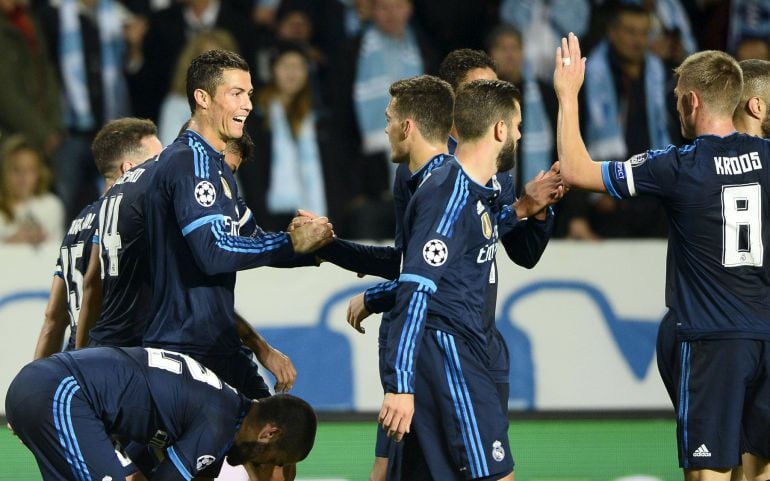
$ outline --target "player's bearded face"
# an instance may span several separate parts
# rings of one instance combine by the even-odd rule
[[[223,71],[223,80],[217,87],[216,92],[210,104],[210,114],[220,137],[225,141],[242,137],[246,119],[252,109],[252,105],[250,97],[252,92],[250,72],[236,69],[228,69]]]
[[[509,127],[509,134],[505,143],[498,155],[496,163],[498,173],[499,172],[505,172],[510,170],[515,166],[517,141],[514,139],[513,130]]]

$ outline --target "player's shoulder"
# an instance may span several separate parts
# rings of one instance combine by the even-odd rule
[[[435,195],[436,191],[442,192],[445,191],[452,191],[456,182],[458,177],[463,175],[462,170],[454,157],[448,156],[441,164],[437,165],[431,170],[427,172],[422,177],[416,193],[424,195]],[[426,193],[431,191],[431,194]]]

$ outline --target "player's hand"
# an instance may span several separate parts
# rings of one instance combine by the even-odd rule
[[[328,222],[327,217],[318,217],[296,228],[289,233],[295,253],[303,254],[312,252],[332,242],[335,238],[332,224]]]
[[[378,421],[382,426],[388,436],[394,438],[398,443],[402,440],[405,434],[410,432],[411,423],[414,412],[414,394],[408,394],[386,393],[384,397],[383,403],[378,417]]]
[[[551,171],[547,174],[541,171],[536,177],[528,182],[525,186],[524,195],[514,203],[514,208],[519,219],[539,214],[548,206],[557,202],[563,197],[564,193],[563,181],[561,175]]]
[[[288,392],[295,384],[297,376],[297,372],[290,358],[277,349],[271,347],[267,352],[263,359],[258,357],[258,361],[275,377],[276,381],[274,388],[276,392]]]
[[[577,37],[571,32],[568,37],[561,40],[561,46],[557,48],[555,56],[555,67],[553,83],[556,94],[559,99],[570,97],[576,97],[584,81],[586,58],[581,57],[580,45]]]
[[[366,308],[364,300],[364,293],[360,293],[350,300],[347,312],[347,322],[356,330],[361,333],[365,333],[365,328],[360,324],[371,314]]]
[[[291,232],[298,227],[303,225],[315,219],[319,218],[319,216],[309,211],[302,209],[298,209],[296,216],[292,220],[287,228],[287,232]]]

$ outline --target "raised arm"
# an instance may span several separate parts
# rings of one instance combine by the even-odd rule
[[[599,192],[607,192],[602,177],[601,164],[593,161],[588,152],[580,132],[579,117],[578,94],[585,78],[586,58],[581,57],[579,42],[576,36],[570,32],[568,38],[562,38],[561,47],[557,48],[555,57],[554,87],[559,103],[559,110],[557,122],[557,150],[559,159],[561,163],[561,173],[566,183],[572,187]]]

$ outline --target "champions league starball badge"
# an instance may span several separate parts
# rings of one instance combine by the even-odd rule
[[[194,191],[194,195],[196,200],[201,206],[205,207],[209,207],[213,205],[216,199],[216,191],[213,185],[208,181],[200,181],[196,186]]]
[[[448,250],[446,244],[442,241],[438,239],[433,239],[426,243],[423,248],[423,256],[425,261],[430,265],[435,267],[440,266],[445,263],[448,256]]]

